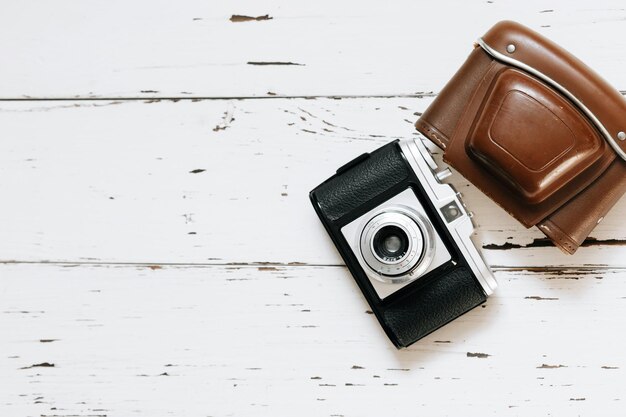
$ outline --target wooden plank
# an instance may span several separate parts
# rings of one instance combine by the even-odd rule
[[[333,265],[342,263],[309,204],[307,193],[351,158],[374,149],[394,139],[413,137],[415,112],[423,111],[432,99],[395,98],[391,99],[305,99],[168,101],[6,102],[0,106],[0,194],[3,200],[0,221],[0,259],[35,262],[54,261],[177,263],[238,263],[265,262]],[[624,266],[626,199],[621,201],[591,235],[596,239],[573,256],[565,255],[553,247],[541,247],[541,232],[525,229],[457,174],[451,181],[462,192],[478,226],[476,240],[487,249],[484,256],[495,266],[600,265]]]
[[[302,410],[315,415],[358,415],[409,414],[418,409],[422,415],[448,415],[457,409],[462,415],[563,415],[586,414],[601,410],[603,415],[617,415],[623,410],[626,357],[618,336],[626,324],[626,275],[624,269],[573,270],[558,272],[496,271],[501,286],[485,307],[476,309],[405,350],[397,352],[385,336],[345,268],[296,266],[276,267],[170,267],[106,265],[6,265],[0,265],[0,406],[4,415],[173,415],[206,416],[289,415]]]
[[[49,2],[25,1],[0,5],[0,52],[4,59],[0,71],[0,98],[38,97],[168,97],[202,96],[221,97],[283,95],[391,95],[438,91],[468,55],[473,42],[498,20],[514,18],[560,43],[584,60],[622,90],[626,90],[626,57],[623,52],[626,46],[626,13],[620,0],[576,1],[532,0],[518,3],[477,0],[422,2],[407,0],[386,3],[323,0],[305,4],[275,0],[261,3],[249,0],[209,3],[199,0],[176,2],[146,0],[133,2],[98,0],[87,3],[68,0]],[[233,14],[271,17],[271,20],[230,21]]]

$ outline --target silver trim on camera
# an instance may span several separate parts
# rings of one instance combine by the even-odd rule
[[[413,279],[408,273],[413,271],[413,275],[420,274],[430,266],[434,255],[434,232],[430,223],[422,214],[408,207],[398,206],[388,209],[384,209],[374,215],[364,228],[361,235],[360,246],[361,253],[368,266],[380,274],[373,274],[372,277],[382,282],[389,283],[400,283]],[[395,226],[402,230],[408,239],[408,247],[404,256],[397,260],[390,260],[382,258],[378,255],[374,243],[374,237],[379,231],[388,226]]]
[[[383,299],[443,264],[450,261],[451,257],[439,234],[434,231],[426,212],[412,189],[408,188],[353,221],[341,229],[342,233],[348,242],[378,296]],[[370,224],[382,215],[395,215],[395,222],[409,224],[417,219],[424,224],[421,228],[414,223],[422,236],[422,249],[411,258],[404,257],[394,262],[390,262],[391,267],[382,263],[372,264],[367,262],[364,255],[373,250],[373,234],[368,232]],[[376,221],[377,225],[373,227],[379,230],[378,225],[383,225]]]
[[[472,221],[465,208],[460,196],[451,185],[440,182],[437,178],[436,165],[423,141],[428,140],[419,133],[417,140],[406,140],[400,142],[400,146],[406,158],[418,178],[429,198],[437,209],[437,211],[450,233],[455,243],[464,256],[468,264],[487,296],[491,295],[497,286],[497,283],[494,276],[471,239],[474,228]],[[459,214],[451,217],[449,213],[450,209],[459,210]],[[426,152],[428,158],[423,157]]]

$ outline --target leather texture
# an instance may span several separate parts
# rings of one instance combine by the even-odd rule
[[[614,152],[607,146],[603,149],[608,150],[602,157],[577,163],[575,167],[584,168],[584,175],[575,176],[573,180],[556,182],[549,180],[562,173],[557,169],[549,169],[531,176],[526,173],[520,173],[519,166],[512,165],[509,161],[502,164],[506,175],[493,176],[493,172],[485,168],[485,163],[467,152],[468,141],[482,116],[494,112],[484,105],[494,87],[498,85],[502,75],[514,70],[494,60],[478,85],[473,96],[468,102],[445,152],[444,160],[456,169],[519,221],[527,227],[531,227],[567,202],[572,196],[581,191],[599,176],[615,157]],[[551,145],[553,138],[547,135],[545,129],[533,129],[540,137],[528,138],[524,134],[530,132],[526,126],[538,120],[526,120],[522,119],[517,132],[512,131],[515,126],[511,125],[509,134],[515,136],[517,140],[522,141],[519,148],[528,150],[529,155],[542,151],[532,144],[540,141],[544,143],[542,148],[547,149],[556,147]],[[579,137],[594,133],[593,129],[581,114],[570,108],[566,119],[571,131],[576,130]],[[512,189],[513,180],[506,181],[507,177],[515,178],[517,173],[517,180],[525,180],[527,184],[539,183],[540,198],[530,199],[524,196],[524,191]],[[514,87],[505,94],[523,94]],[[536,95],[534,99],[548,102],[542,96]],[[574,155],[572,159],[578,162],[581,155]],[[604,144],[604,140],[597,136],[598,142]],[[536,78],[533,83],[543,85]],[[558,104],[564,106],[568,103],[562,102]],[[571,174],[572,168],[564,174]],[[488,136],[485,141],[493,141]],[[517,117],[514,113],[509,119]],[[577,140],[572,131],[573,140]],[[549,88],[543,84],[544,90]],[[531,92],[526,88],[526,94]],[[561,118],[560,123],[566,123]]]
[[[617,134],[621,131],[626,132],[626,101],[620,93],[584,63],[561,47],[543,36],[520,24],[510,21],[503,21],[495,25],[482,38],[490,47],[501,53],[524,63],[553,79],[569,91],[589,108],[607,129],[613,138],[617,138]],[[626,151],[626,141],[616,141],[622,150]],[[507,50],[507,45],[515,45],[515,51],[510,54]]]
[[[439,327],[449,322],[486,301],[486,297],[480,286],[467,268],[462,267],[451,270],[441,279],[433,280],[423,287],[411,294],[386,307],[383,313],[384,320],[390,328],[395,330],[398,345],[404,347],[425,336]]]
[[[477,46],[462,66],[418,121],[415,128],[444,150],[444,160],[452,166],[514,217],[527,227],[537,225],[559,248],[568,253],[574,253],[598,222],[617,201],[626,188],[626,162],[619,157],[584,113],[558,91],[533,75],[495,59]],[[570,54],[538,34],[514,22],[500,22],[482,38],[489,46],[544,73],[571,91],[592,110],[605,126],[618,129],[626,120],[626,100],[614,89]],[[507,52],[507,45],[516,45],[514,53]],[[605,93],[607,100],[601,106]]]
[[[433,102],[416,122],[416,128],[441,148],[445,150],[456,128],[458,122],[461,117],[477,86],[491,65],[493,60],[479,48],[475,48],[462,66],[437,96]]]
[[[406,179],[409,174],[409,169],[404,160],[398,156],[397,151],[392,147],[384,147],[366,157],[360,156],[353,161],[341,167],[339,172],[344,174],[336,176],[319,186],[316,190],[316,194],[320,209],[329,220],[333,221],[338,219],[362,205],[396,184]]]
[[[626,174],[623,161],[617,158],[599,179],[573,198],[565,205],[537,224],[537,227],[541,230],[567,252],[572,254],[582,244],[589,234],[626,192]]]
[[[427,198],[410,166],[404,157],[397,140],[380,148],[368,155],[362,155],[340,169],[338,173],[313,190],[310,195],[314,208],[386,333],[396,347],[406,347],[457,317],[486,301],[486,295],[459,250],[452,245],[448,248],[453,258],[447,264],[419,279],[383,300],[379,298],[366,275],[341,232],[341,228],[354,219],[409,187],[413,188],[433,222],[433,226],[444,240],[451,241],[450,236],[446,234],[442,221],[427,202]]]
[[[541,83],[520,71],[506,68],[494,80],[475,125],[469,134],[466,146],[466,152],[513,189],[526,203],[535,204],[543,202],[561,188],[563,184],[584,178],[586,171],[602,158],[612,159],[613,152],[610,147],[594,128],[576,109],[572,104]]]

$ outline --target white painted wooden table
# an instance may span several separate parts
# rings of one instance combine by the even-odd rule
[[[523,228],[456,174],[453,181],[475,213],[477,240],[500,283],[497,293],[485,304],[404,351],[396,351],[383,333],[309,205],[307,192],[349,159],[395,139],[413,136],[413,123],[469,53],[472,41],[498,20],[511,17],[544,33],[589,63],[618,88],[626,91],[626,14],[623,1],[508,1],[288,2],[114,1],[20,0],[0,4],[0,350],[0,416],[377,416],[386,415],[515,416],[624,415],[626,411],[626,199],[622,199],[574,257],[545,245],[540,232]],[[271,19],[244,21],[231,15],[266,16]]]

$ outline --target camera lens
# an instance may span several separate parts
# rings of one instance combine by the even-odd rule
[[[407,207],[401,206],[387,208],[379,212],[368,221],[363,228],[360,239],[360,248],[363,259],[374,275],[377,280],[389,283],[399,283],[415,278],[426,269],[432,260],[433,249],[434,245],[433,238],[434,234],[429,220],[419,213]]]
[[[377,255],[382,259],[388,262],[396,262],[405,255],[409,247],[409,240],[407,234],[399,227],[394,225],[390,225],[381,228],[375,235],[373,239],[373,248]]]

